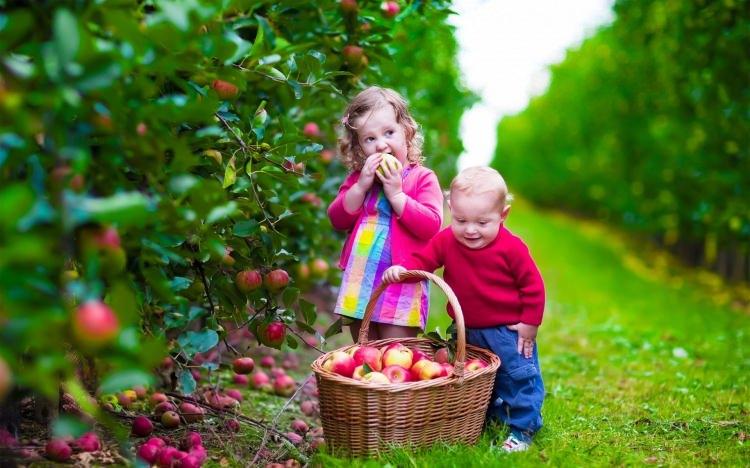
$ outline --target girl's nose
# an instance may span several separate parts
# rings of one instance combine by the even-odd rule
[[[376,143],[376,150],[380,152],[381,152],[387,149],[387,144],[382,140],[377,140]]]

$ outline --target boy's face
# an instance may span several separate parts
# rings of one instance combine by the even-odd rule
[[[506,218],[510,209],[509,205],[502,208],[498,206],[497,193],[488,192],[477,194],[467,194],[463,192],[452,192],[450,198],[450,207],[452,216],[451,227],[454,237],[462,244],[471,249],[479,249],[488,245],[497,237],[500,227]]]
[[[389,153],[396,157],[402,164],[406,163],[408,149],[406,141],[404,128],[396,120],[395,110],[389,105],[383,105],[358,119],[355,123],[358,127],[357,136],[358,142],[366,157],[370,156],[374,153]]]

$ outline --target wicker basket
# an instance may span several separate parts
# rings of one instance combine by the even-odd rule
[[[321,417],[327,445],[337,452],[342,452],[354,456],[369,456],[395,445],[427,446],[439,441],[454,443],[473,444],[479,439],[500,359],[489,351],[465,343],[465,330],[461,308],[456,297],[448,285],[440,278],[430,273],[414,270],[402,274],[401,281],[430,279],[445,293],[454,311],[457,333],[457,347],[453,375],[426,381],[382,384],[362,382],[327,371],[321,367],[330,353],[323,354],[311,364],[316,376],[319,392]],[[370,320],[378,298],[388,285],[382,285],[374,291],[366,309],[357,344],[380,347],[396,341],[410,347],[432,352],[431,340],[424,338],[386,339],[369,342],[367,338]],[[464,365],[467,358],[481,358],[489,366],[464,375]],[[347,351],[355,345],[349,345],[336,351]]]

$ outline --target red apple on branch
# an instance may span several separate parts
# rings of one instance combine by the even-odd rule
[[[385,1],[381,3],[380,9],[384,17],[388,18],[392,18],[396,16],[400,11],[400,5],[395,1]]]
[[[304,125],[303,130],[304,135],[310,138],[317,138],[321,136],[320,128],[317,123],[313,122],[309,122]]]
[[[238,87],[233,84],[223,80],[217,79],[212,82],[212,87],[219,97],[224,100],[233,98],[237,96],[238,92]]]
[[[249,374],[253,371],[254,367],[254,360],[249,357],[241,357],[234,360],[233,365],[233,369],[236,374]]]
[[[237,273],[235,280],[235,284],[240,291],[246,294],[251,292],[261,287],[263,280],[261,273],[257,270],[244,270]]]
[[[272,292],[276,292],[281,290],[285,288],[288,284],[290,279],[288,274],[285,270],[281,269],[276,269],[266,274],[264,281],[265,286]]]
[[[74,313],[72,323],[73,333],[77,340],[86,347],[97,348],[104,346],[113,341],[119,331],[119,321],[116,315],[112,309],[101,301],[96,300],[92,300],[80,305]]]
[[[263,323],[258,326],[258,338],[261,343],[269,347],[280,348],[284,341],[286,333],[286,328],[283,322],[278,321],[274,321],[269,323]]]

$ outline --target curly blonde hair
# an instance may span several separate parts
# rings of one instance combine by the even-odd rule
[[[476,195],[484,193],[492,193],[496,196],[498,208],[502,209],[513,200],[513,195],[509,192],[505,181],[501,174],[493,168],[485,166],[474,166],[462,170],[452,181],[450,187],[450,194],[460,192],[469,195]]]
[[[341,159],[344,165],[350,170],[361,170],[367,156],[363,152],[358,142],[356,120],[367,115],[372,111],[388,104],[394,109],[397,123],[403,126],[407,145],[407,162],[419,164],[423,161],[422,151],[423,137],[418,125],[408,110],[406,101],[401,95],[392,89],[375,86],[371,86],[360,92],[349,104],[341,121],[341,132],[338,140]]]

